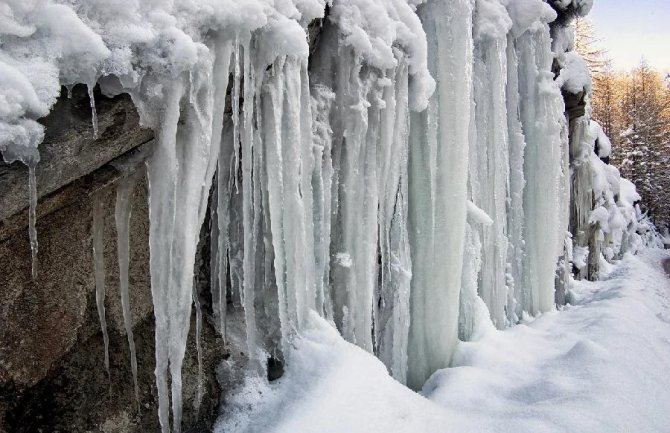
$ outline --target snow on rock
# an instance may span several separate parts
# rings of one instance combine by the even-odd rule
[[[516,38],[525,32],[542,23],[548,23],[554,21],[557,16],[555,11],[545,2],[541,0],[508,0],[506,6],[513,23],[512,32]]]
[[[595,137],[597,149],[597,153],[598,157],[602,158],[606,158],[610,156],[612,151],[612,143],[603,130],[600,124],[594,120],[591,120],[590,125],[590,132],[592,137]]]
[[[390,0],[335,0],[331,10],[330,19],[337,23],[343,38],[343,44],[350,47],[370,65],[382,69],[394,68],[397,63],[393,51],[394,46],[400,46],[407,51],[410,75],[412,76],[410,106],[419,112],[426,108],[428,99],[434,91],[435,83],[427,68],[426,60],[427,52],[427,44],[424,30],[419,19],[414,11],[417,4],[426,1]]]

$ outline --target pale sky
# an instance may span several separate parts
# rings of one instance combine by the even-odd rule
[[[601,40],[601,44],[607,51],[616,69],[629,69],[638,65],[642,56],[646,59],[649,65],[661,71],[670,72],[670,0],[594,0],[594,5],[589,17],[595,28],[597,35]]]

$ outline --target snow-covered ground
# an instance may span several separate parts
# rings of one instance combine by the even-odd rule
[[[670,280],[664,273],[662,263],[670,254],[661,250],[648,250],[635,257],[630,255],[610,269],[602,282],[574,282],[570,295],[573,305],[506,330],[485,329],[476,342],[459,343],[452,368],[437,371],[428,381],[420,395],[392,380],[379,360],[346,341],[325,322],[314,314],[309,328],[296,343],[285,376],[271,385],[252,380],[230,400],[215,432],[368,433],[415,432],[580,432],[645,433],[670,431]]]

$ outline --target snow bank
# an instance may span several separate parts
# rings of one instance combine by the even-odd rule
[[[251,379],[228,399],[224,413],[214,429],[215,433],[235,432],[242,433],[264,432],[271,433],[336,433],[347,432],[356,433],[379,432],[390,433],[440,431],[444,426],[449,425],[450,417],[436,405],[397,382],[389,376],[384,365],[372,355],[356,346],[343,340],[335,328],[313,313],[308,325],[294,343],[294,347],[288,357],[287,369],[283,377],[276,382],[268,383],[261,379]]]
[[[502,431],[539,432],[591,431],[604,433],[631,430],[662,433],[670,421],[670,414],[666,409],[670,403],[670,378],[664,373],[670,365],[667,338],[670,328],[668,301],[670,297],[670,283],[661,266],[661,260],[668,258],[668,254],[657,250],[648,250],[639,257],[628,256],[611,271],[612,279],[600,282],[573,282],[570,293],[571,304],[562,311],[546,314],[531,322],[500,332],[492,332],[476,342],[461,344],[456,354],[453,367],[436,373],[424,386],[424,393],[432,400],[465,415],[466,424],[454,426],[453,431],[498,432]]]

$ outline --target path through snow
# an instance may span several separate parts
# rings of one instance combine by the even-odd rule
[[[574,282],[570,295],[573,305],[504,331],[487,329],[479,341],[459,344],[453,367],[436,372],[424,387],[423,396],[412,392],[389,377],[379,360],[345,341],[327,324],[314,316],[311,329],[298,343],[284,378],[273,385],[252,381],[230,401],[216,431],[316,433],[337,432],[385,433],[394,432],[516,432],[667,433],[670,428],[670,281],[663,271],[670,252],[649,249],[637,257],[629,256],[610,269],[603,282]]]

